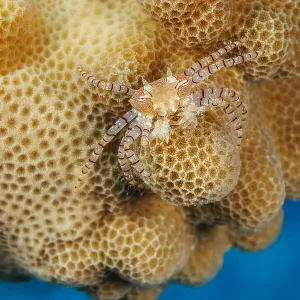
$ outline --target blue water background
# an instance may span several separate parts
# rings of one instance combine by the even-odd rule
[[[171,285],[164,291],[159,300],[228,300],[266,300],[270,299],[275,300],[300,300],[300,202],[287,202],[285,205],[285,218],[282,232],[277,242],[268,249],[264,251],[256,253],[248,253],[233,249],[225,255],[224,266],[216,278],[204,286],[199,288],[194,288],[178,285]],[[0,283],[0,300],[34,300],[38,299],[47,300],[58,300],[67,298],[74,300],[91,300],[85,294],[74,289],[34,280],[28,283],[17,284],[9,283]]]

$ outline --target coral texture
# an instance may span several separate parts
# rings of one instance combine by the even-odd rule
[[[246,251],[257,251],[262,250],[266,248],[275,241],[279,234],[281,230],[283,219],[283,213],[282,211],[269,223],[270,224],[259,232],[251,233],[242,233],[234,231],[231,231],[230,238],[232,242],[234,247]]]
[[[204,227],[197,230],[197,245],[193,254],[189,260],[179,273],[174,276],[173,280],[181,283],[195,286],[199,286],[204,284],[213,278],[217,273],[221,267],[223,263],[223,257],[225,252],[229,249],[231,245],[227,228],[224,226],[202,226]]]
[[[260,87],[260,91],[264,108],[263,112],[266,119],[269,132],[274,142],[275,148],[280,158],[282,166],[286,189],[286,197],[295,199],[300,196],[300,174],[299,170],[300,152],[299,148],[300,142],[300,108],[299,110],[300,96],[299,92],[300,88],[300,79],[285,80],[277,80],[263,83]],[[273,118],[275,114],[278,118]]]
[[[300,70],[300,2],[296,0],[245,0],[231,1],[161,0],[157,1],[129,0],[116,1],[84,0],[5,0],[0,2],[0,199],[0,280],[27,280],[33,277],[73,286],[86,292],[96,299],[155,299],[169,282],[174,281],[195,285],[203,284],[215,276],[222,264],[223,255],[231,246],[250,251],[261,250],[273,242],[279,234],[282,220],[281,209],[285,196],[295,199],[300,197],[300,108],[299,104]],[[128,96],[102,91],[85,84],[76,71],[78,64],[101,79],[124,82],[136,89],[142,87],[142,77],[150,82],[165,76],[168,67],[176,74],[180,74],[193,62],[210,54],[228,41],[242,41],[232,54],[265,51],[258,59],[233,68],[225,68],[201,84],[199,88],[223,86],[236,89],[249,111],[241,148],[237,149],[234,142],[234,133],[223,110],[217,109],[199,116],[197,129],[173,128],[168,145],[156,139],[138,150],[138,155],[147,168],[158,175],[142,191],[129,187],[118,165],[117,154],[118,138],[105,149],[95,168],[76,192],[72,187],[92,148],[118,116],[131,108]]]

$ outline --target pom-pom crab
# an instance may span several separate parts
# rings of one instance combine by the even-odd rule
[[[214,107],[223,107],[229,121],[235,129],[238,147],[241,143],[243,126],[246,119],[247,109],[236,91],[225,87],[204,89],[193,92],[194,88],[202,81],[223,68],[237,65],[256,58],[260,53],[254,52],[226,59],[218,59],[238,46],[238,42],[230,42],[207,57],[195,62],[181,74],[173,75],[169,69],[166,76],[150,83],[143,80],[143,86],[137,90],[128,87],[122,83],[108,82],[97,79],[94,75],[87,73],[79,67],[79,74],[89,83],[98,89],[131,95],[130,102],[133,108],[120,117],[108,130],[102,139],[98,142],[88,160],[81,170],[81,175],[76,182],[75,187],[76,189],[85,175],[91,170],[107,144],[125,127],[129,125],[120,143],[118,151],[118,160],[125,177],[130,184],[135,184],[132,167],[144,178],[154,176],[146,170],[136,154],[130,147],[140,136],[142,145],[146,145],[148,138],[159,138],[168,141],[171,127],[176,124],[185,127],[197,127],[197,116]]]

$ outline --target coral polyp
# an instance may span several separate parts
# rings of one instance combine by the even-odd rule
[[[136,154],[131,148],[134,142],[141,137],[141,142],[144,146],[149,138],[157,138],[168,142],[172,126],[197,127],[197,116],[212,108],[223,107],[225,112],[236,131],[237,139],[237,145],[240,146],[242,136],[243,124],[246,119],[247,109],[237,92],[232,89],[224,87],[203,89],[194,91],[198,84],[223,68],[234,66],[256,58],[259,53],[255,52],[227,59],[218,59],[223,55],[229,52],[237,46],[237,42],[229,42],[226,46],[192,64],[189,68],[179,75],[173,75],[169,68],[166,77],[149,83],[143,79],[144,86],[135,91],[122,83],[100,81],[94,76],[79,68],[79,72],[86,82],[91,84],[98,89],[107,90],[117,93],[132,95],[129,101],[133,108],[118,119],[109,129],[104,136],[97,144],[91,156],[82,169],[81,175],[75,185],[75,190],[83,179],[83,175],[87,174],[92,168],[101,154],[105,146],[125,127],[131,123],[120,143],[118,154],[120,166],[128,182],[134,186],[137,182],[133,177],[132,167],[142,177],[150,178],[154,175],[148,172]],[[154,129],[151,133],[152,125]]]

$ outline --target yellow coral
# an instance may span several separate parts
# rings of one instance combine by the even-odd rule
[[[208,1],[178,0],[164,0],[158,1],[138,0],[146,13],[163,25],[167,32],[172,35],[181,43],[186,47],[194,47],[200,44],[209,44],[218,40],[223,32],[227,27],[232,17],[233,10],[231,1],[212,0]]]
[[[153,286],[155,287],[145,288],[138,288],[134,289],[127,294],[126,295],[124,298],[124,300],[155,300],[161,293],[163,289],[163,287],[161,286]]]
[[[282,223],[282,211],[263,229],[253,233],[241,233],[233,230],[229,230],[226,226],[206,226],[201,225],[198,231],[198,238],[197,245],[193,254],[185,266],[180,272],[173,276],[173,280],[175,281],[194,286],[201,286],[214,277],[223,264],[223,257],[225,253],[231,246],[246,251],[256,251],[263,250],[276,240],[280,232]]]
[[[187,263],[181,271],[173,277],[173,280],[177,281],[181,283],[197,286],[203,285],[214,277],[222,266],[224,253],[230,248],[231,244],[230,242],[227,228],[222,226],[216,227],[203,226],[198,229],[198,237],[197,246],[193,254]]]
[[[240,169],[239,156],[234,143],[227,134],[210,119],[201,119],[198,124],[201,129],[195,129],[185,130],[178,128],[174,130],[168,144],[163,141],[155,141],[150,143],[150,147],[141,156],[146,168],[152,171],[156,176],[154,180],[150,178],[148,186],[165,200],[172,204],[179,205],[192,205],[205,203],[220,200],[230,192],[236,184],[239,174]]]
[[[249,121],[247,129],[245,133],[245,141],[242,146],[241,157],[242,167],[238,182],[231,193],[228,194],[222,201],[198,207],[195,209],[190,210],[197,223],[205,222],[214,223],[223,223],[242,231],[252,231],[258,228],[262,228],[273,218],[277,215],[283,203],[285,193],[285,189],[282,171],[279,158],[274,149],[274,145],[268,137],[265,126],[258,121],[262,118],[260,111],[261,107],[258,103],[255,107],[252,107],[252,113],[249,117]],[[254,93],[253,103],[258,95]]]
[[[154,299],[167,281],[181,277],[184,282],[202,282],[212,277],[220,265],[211,261],[197,270],[191,269],[191,277],[188,276],[189,258],[193,261],[194,244],[202,238],[192,234],[193,225],[201,223],[222,223],[236,230],[243,238],[234,242],[236,246],[250,250],[267,246],[269,242],[261,242],[264,238],[273,240],[280,227],[275,225],[271,235],[265,226],[272,220],[276,221],[283,202],[285,185],[290,197],[299,198],[299,122],[299,107],[292,104],[299,100],[293,95],[299,84],[299,79],[282,79],[278,82],[257,84],[247,79],[295,77],[300,76],[299,59],[299,1],[219,1],[160,1],[134,1],[65,0],[59,1],[0,1],[0,134],[2,142],[0,148],[1,170],[0,189],[0,279],[25,279],[31,276],[84,288],[95,298],[111,298],[124,296],[131,299]],[[104,152],[96,168],[80,190],[74,193],[72,186],[92,146],[119,115],[130,107],[127,97],[96,90],[85,85],[79,78],[76,69],[79,64],[102,79],[124,81],[135,88],[141,87],[143,77],[150,81],[163,77],[168,66],[178,75],[194,61],[210,53],[226,40],[245,40],[235,53],[244,53],[254,50],[269,50],[261,58],[238,68],[223,70],[200,87],[231,87],[237,90],[249,108],[249,116],[243,144],[239,153],[232,145],[233,133],[221,109],[208,113],[199,123],[199,128],[189,132],[175,131],[169,145],[161,145],[153,140],[153,151],[158,155],[152,159],[147,148],[139,150],[142,159],[159,174],[160,181],[150,183],[148,187],[158,193],[162,200],[154,195],[139,196],[139,192],[129,189],[117,164],[116,143],[111,144]],[[191,204],[195,194],[201,199],[218,202],[186,209],[177,208],[165,202]],[[264,228],[260,236],[243,237],[244,231]],[[215,243],[206,241],[201,250],[209,256]],[[222,241],[217,234],[211,237],[218,246]],[[145,283],[160,285],[147,289],[140,286]],[[206,175],[195,181],[192,172]],[[226,245],[217,254],[220,263]],[[188,154],[194,146],[197,154]],[[182,150],[187,157],[180,160]],[[167,155],[173,146],[172,157]],[[148,10],[149,18],[142,10]]]
[[[294,91],[299,91],[300,87],[300,79],[294,79],[292,80],[278,80],[270,82],[263,82],[260,87],[262,102],[264,109],[264,116],[267,121],[266,123],[275,145],[276,152],[278,153],[282,165],[284,181],[285,181],[287,197],[296,199],[300,194],[300,174],[299,170],[300,152],[299,148],[300,140],[300,109],[299,105],[300,99],[299,93]]]
[[[257,251],[265,249],[275,241],[280,233],[282,225],[283,219],[283,212],[281,211],[268,225],[260,231],[253,233],[242,233],[234,231],[230,231],[230,238],[232,242],[234,247],[246,251]]]

